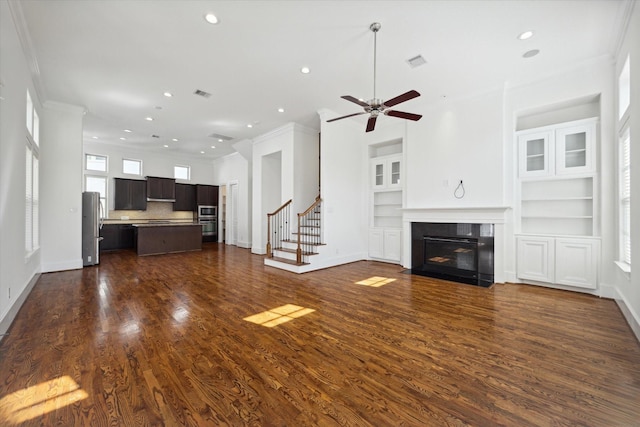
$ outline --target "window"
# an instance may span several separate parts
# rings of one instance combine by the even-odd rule
[[[86,170],[103,172],[107,172],[108,169],[107,156],[98,155],[90,154],[85,154],[85,168]]]
[[[191,167],[187,166],[176,165],[174,168],[174,179],[190,180],[190,168]]]
[[[85,191],[96,192],[100,192],[100,203],[101,215],[104,219],[106,217],[107,201],[107,176],[99,176],[85,175]]]
[[[142,161],[138,160],[128,159],[123,159],[123,173],[126,174],[138,175],[142,175]]]
[[[627,56],[625,63],[622,69],[619,77],[618,86],[619,95],[618,98],[619,103],[618,107],[619,119],[623,118],[630,104],[631,83],[630,74],[630,58],[631,57]]]
[[[630,154],[631,144],[630,129],[627,127],[620,140],[619,155],[620,159],[619,174],[619,224],[620,246],[620,261],[629,266],[631,265],[631,236],[630,232],[631,212],[631,205],[630,201],[631,191],[631,173]]]
[[[26,111],[27,140],[25,152],[25,251],[28,256],[39,248],[39,153],[38,149],[39,133],[39,117],[35,108],[29,92],[27,90]]]

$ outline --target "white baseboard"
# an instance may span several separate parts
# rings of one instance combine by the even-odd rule
[[[249,242],[238,242],[237,245],[238,247],[247,249],[251,249],[251,243]]]
[[[622,313],[634,334],[640,342],[640,316],[633,308],[628,302],[624,295],[620,293],[618,288],[613,288],[615,293],[616,294],[614,298]]]
[[[31,291],[35,285],[41,274],[37,272],[31,279],[20,294],[15,300],[13,304],[9,308],[0,321],[0,342],[2,339],[9,329],[12,323]]]
[[[42,262],[41,268],[43,273],[49,272],[53,272],[69,270],[82,269],[83,267],[83,262],[82,258],[74,260],[70,260],[48,263]]]

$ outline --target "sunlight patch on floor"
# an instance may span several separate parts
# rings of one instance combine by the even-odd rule
[[[381,277],[379,277],[375,276],[355,283],[360,285],[372,287],[380,287],[387,284],[397,280],[397,279]]]
[[[285,305],[244,318],[243,320],[247,321],[268,327],[273,327],[278,325],[300,317],[315,311],[314,309],[306,308],[291,304]]]
[[[69,376],[63,376],[36,385],[13,392],[0,398],[0,424],[5,425],[16,425],[43,415],[55,410],[87,398],[88,394]]]

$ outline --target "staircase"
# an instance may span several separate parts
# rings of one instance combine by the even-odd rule
[[[323,244],[322,239],[322,200],[319,195],[309,208],[303,212],[296,214],[296,222],[292,224],[290,209],[292,200],[288,201],[277,210],[267,215],[268,219],[268,234],[266,256],[264,261],[265,265],[274,267],[297,273],[302,273],[321,268],[315,265],[313,261],[321,252]]]

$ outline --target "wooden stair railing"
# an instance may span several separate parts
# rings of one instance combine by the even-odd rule
[[[282,240],[290,240],[291,232],[289,224],[290,218],[290,209],[292,200],[285,202],[282,206],[272,213],[267,213],[267,219],[268,233],[266,249],[266,253],[269,258],[273,258],[273,249],[278,249],[282,248]],[[273,238],[273,245],[272,242],[272,236]]]
[[[299,265],[306,261],[307,254],[314,253],[317,246],[321,245],[321,204],[322,200],[319,194],[312,205],[302,213],[297,214],[298,219],[297,230],[297,238],[296,261]]]

